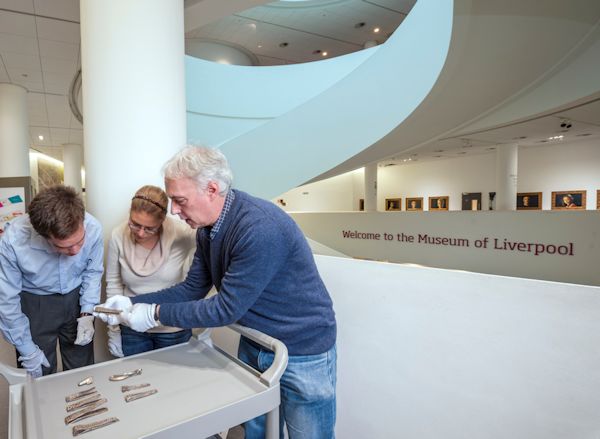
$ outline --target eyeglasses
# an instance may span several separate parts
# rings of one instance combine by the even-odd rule
[[[85,238],[86,234],[84,229],[84,233],[81,239],[76,243],[72,245],[68,246],[62,246],[58,245],[50,239],[48,239],[48,242],[55,248],[60,251],[67,251],[71,250],[75,248],[78,248],[82,246],[85,240]]]
[[[138,232],[143,230],[146,234],[153,235],[159,232],[161,226],[151,227],[143,226],[136,223],[131,220],[129,220],[128,225],[130,229],[134,232]]]

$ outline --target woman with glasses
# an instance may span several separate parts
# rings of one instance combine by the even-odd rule
[[[155,186],[146,185],[139,189],[132,199],[128,221],[113,230],[108,250],[106,269],[107,298],[116,295],[132,297],[169,287],[184,280],[195,250],[195,231],[179,220],[167,217],[168,198],[163,190]],[[108,347],[111,354],[118,358],[189,341],[191,330],[164,326],[159,326],[145,333],[135,331],[126,326],[108,325]]]

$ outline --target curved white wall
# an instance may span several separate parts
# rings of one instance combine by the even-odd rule
[[[338,72],[337,81],[317,95],[274,119],[260,124],[251,131],[238,135],[220,146],[231,161],[236,178],[236,185],[259,196],[271,197],[326,171],[372,144],[393,129],[419,105],[431,90],[445,61],[451,35],[453,14],[452,1],[419,0],[403,23],[384,45],[371,49],[367,60],[349,71]],[[188,70],[188,102],[202,100],[201,94],[195,92],[194,87],[211,84],[218,80],[211,75],[203,81]],[[193,139],[212,135],[199,133],[190,125],[188,138]],[[222,113],[226,118],[240,114],[237,105]],[[305,72],[306,64],[285,67],[296,70],[299,78]],[[302,92],[309,77],[296,83],[294,88]],[[264,67],[275,73],[284,67]],[[315,68],[326,68],[327,63],[315,63]],[[237,81],[245,82],[238,69]],[[193,104],[188,104],[188,112],[195,112]],[[260,102],[269,102],[269,96],[264,96]],[[379,117],[372,118],[375,108]],[[192,117],[188,116],[188,121],[193,125]],[[218,111],[205,112],[217,115]],[[291,164],[294,171],[288,172]],[[230,66],[231,72],[237,67]],[[257,100],[255,107],[261,106]]]

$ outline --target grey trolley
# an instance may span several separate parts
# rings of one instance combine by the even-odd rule
[[[267,414],[267,439],[276,439],[279,435],[280,378],[287,365],[287,348],[280,341],[254,330],[232,324],[230,328],[274,352],[275,358],[271,367],[262,373],[258,372],[216,347],[194,338],[187,343],[35,379],[28,377],[23,370],[0,364],[0,373],[9,381],[9,439],[51,439],[72,437],[72,427],[116,416],[120,421],[79,436],[85,439],[110,438],[176,438],[180,439],[208,437],[260,415]],[[65,426],[66,407],[65,396],[93,387],[108,401],[103,405],[109,411]],[[126,403],[125,394],[156,389],[158,393]],[[141,373],[120,381],[110,381],[109,376],[121,374],[141,368]],[[120,386],[133,386],[148,382],[150,386],[123,393]],[[78,382],[93,376],[93,384],[78,387]]]

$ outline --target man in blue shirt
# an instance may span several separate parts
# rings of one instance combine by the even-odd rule
[[[224,326],[235,322],[263,332],[284,342],[289,352],[288,366],[281,379],[281,423],[285,421],[290,439],[334,438],[336,369],[336,322],[331,299],[317,270],[312,253],[303,234],[290,216],[272,203],[231,188],[232,175],[225,157],[218,151],[206,148],[187,147],[171,159],[164,167],[166,191],[172,201],[171,210],[192,227],[197,229],[197,250],[186,281],[161,291],[138,296],[131,301],[123,296],[112,296],[105,306],[124,310],[118,317],[99,314],[109,324],[123,323],[138,331],[146,331],[159,323],[184,328]],[[238,354],[241,359],[260,371],[266,370],[273,362],[273,353],[242,337]],[[258,418],[245,423],[246,439],[264,438],[264,419]],[[213,285],[220,293],[210,298],[204,298]],[[284,424],[280,424],[282,438]]]
[[[94,325],[92,312],[100,297],[100,284],[103,271],[103,246],[101,226],[97,220],[85,212],[82,200],[72,188],[58,185],[42,191],[31,201],[28,214],[11,221],[0,238],[0,329],[6,340],[15,346],[20,366],[24,367],[31,376],[36,377],[56,372],[56,345],[58,340],[64,370],[90,365],[94,363],[93,346]]]

